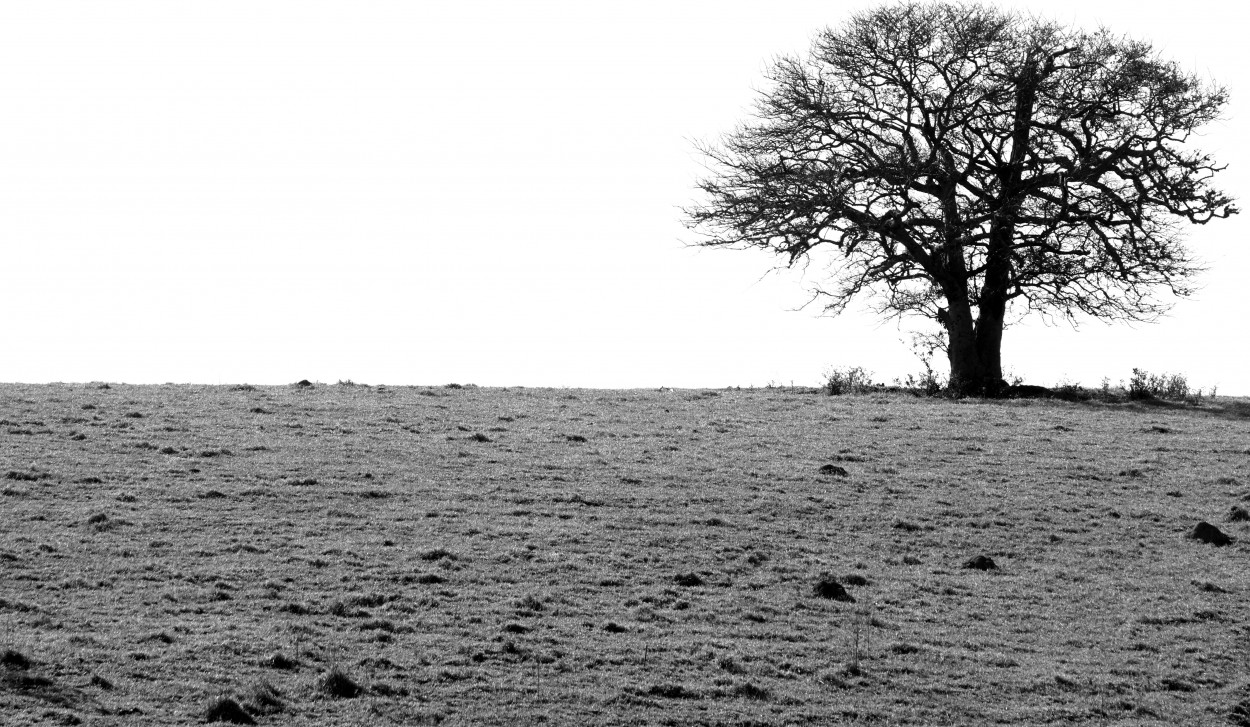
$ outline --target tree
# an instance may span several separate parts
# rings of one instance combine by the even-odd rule
[[[1182,223],[1200,224],[1237,213],[1231,198],[1209,185],[1220,167],[1207,154],[1187,149],[1188,139],[1203,125],[1218,118],[1228,92],[1159,58],[1148,43],[1114,36],[1107,29],[1086,32],[976,4],[922,4],[907,2],[854,15],[844,27],[819,32],[808,56],[777,59],[752,120],[713,145],[702,145],[713,175],[699,183],[708,200],[686,210],[689,226],[703,235],[698,245],[764,249],[782,255],[786,266],[810,264],[816,252],[830,251],[832,284],[815,290],[833,315],[862,293],[886,316],[921,315],[943,327],[953,389],[960,394],[994,395],[1002,392],[1001,338],[1008,322],[1031,312],[1075,321],[1078,314],[1113,320],[1153,320],[1169,308],[1171,299],[1192,294],[1190,282],[1201,269],[1181,242]]]

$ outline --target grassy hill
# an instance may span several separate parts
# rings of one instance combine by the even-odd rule
[[[791,390],[625,391],[338,386],[266,387],[3,385],[0,392],[0,714],[21,724],[159,725],[203,723],[220,696],[232,698],[261,724],[707,725],[868,724],[1250,724],[1250,522],[1229,521],[1234,507],[1250,508],[1250,423],[1245,407],[923,399],[897,393],[833,397]],[[1186,537],[1201,520],[1235,538],[1222,548]],[[964,567],[978,555],[993,560],[994,570]],[[835,580],[854,601],[833,599]]]

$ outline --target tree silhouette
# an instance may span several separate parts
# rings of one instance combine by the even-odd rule
[[[829,263],[831,282],[815,291],[835,314],[862,293],[886,316],[916,314],[938,321],[944,327],[952,388],[963,394],[995,395],[1002,392],[1001,340],[1008,318],[1033,312],[1075,320],[1078,314],[1113,320],[1152,320],[1169,308],[1171,297],[1191,295],[1190,281],[1200,268],[1180,240],[1181,223],[1203,223],[1237,213],[1231,198],[1209,185],[1220,168],[1208,155],[1185,148],[1194,131],[1217,117],[1228,93],[1159,58],[1148,43],[1117,37],[1105,29],[1086,32],[980,5],[903,3],[854,15],[843,27],[819,33],[808,56],[777,59],[753,120],[702,150],[713,174],[699,183],[707,201],[686,210],[690,227],[703,234],[697,245],[766,249],[783,256],[785,265],[809,264],[818,248],[836,252]]]

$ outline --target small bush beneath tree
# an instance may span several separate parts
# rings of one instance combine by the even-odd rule
[[[1128,398],[1135,400],[1145,400],[1158,399],[1181,402],[1198,403],[1203,399],[1202,389],[1190,389],[1187,378],[1180,374],[1152,374],[1142,369],[1134,368],[1128,388]],[[1207,396],[1213,399],[1217,391],[1213,386]]]
[[[831,396],[868,393],[875,390],[871,377],[871,373],[860,367],[850,367],[841,369],[833,369],[826,373],[826,380],[823,386],[825,393]]]

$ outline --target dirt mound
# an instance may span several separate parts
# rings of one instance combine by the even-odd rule
[[[219,697],[211,703],[206,711],[205,718],[206,722],[222,722],[251,725],[256,723],[253,717],[234,700],[228,697]]]
[[[704,580],[696,573],[691,573],[679,574],[674,577],[674,581],[677,585],[685,587],[692,587],[704,585]]]
[[[825,575],[820,578],[813,588],[813,593],[819,597],[845,602],[854,603],[855,599],[848,593],[842,584],[837,581],[833,576]]]
[[[1222,532],[1217,527],[1206,522],[1202,521],[1197,524],[1190,533],[1188,537],[1204,543],[1220,546],[1227,545],[1233,541],[1229,536]]]
[[[1245,508],[1238,506],[1233,506],[1230,510],[1228,517],[1228,522],[1235,522],[1250,521],[1250,513]]]
[[[997,565],[989,556],[979,555],[963,563],[963,567],[967,569],[973,569],[985,571],[998,569]]]
[[[830,476],[846,477],[850,475],[845,468],[831,464],[826,464],[819,468],[820,474]]]
[[[1237,727],[1250,727],[1250,698],[1246,698],[1234,707],[1229,716],[1230,722]]]
[[[30,660],[24,655],[12,649],[6,649],[0,657],[0,665],[13,669],[24,670],[28,670],[31,665]]]

